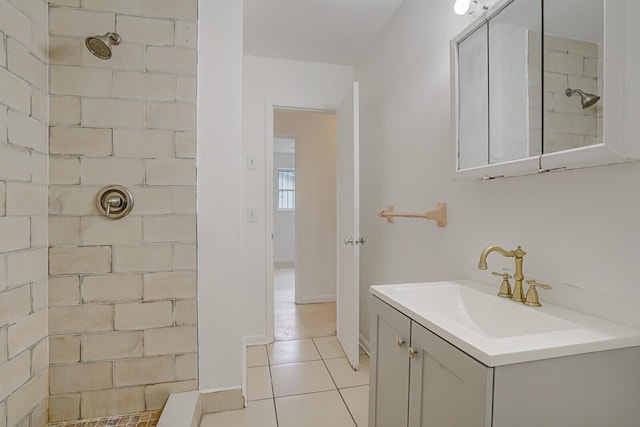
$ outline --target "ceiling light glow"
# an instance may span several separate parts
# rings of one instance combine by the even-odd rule
[[[477,5],[477,1],[473,0],[455,0],[453,8],[454,8],[454,12],[458,15],[464,15],[468,13],[471,14],[475,11]]]

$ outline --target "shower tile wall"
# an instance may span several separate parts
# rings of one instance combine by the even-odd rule
[[[553,36],[545,35],[544,79],[545,91],[544,95],[545,153],[553,152],[595,144],[602,141],[602,132],[603,102],[582,110],[579,96],[566,97],[565,92],[567,88],[580,89],[588,93],[602,95],[603,84],[601,47],[596,43]]]
[[[162,408],[169,393],[197,389],[196,278],[196,40],[197,0],[50,0],[50,146],[49,253],[50,421],[90,418]],[[99,215],[94,205],[98,189],[110,183],[128,186],[136,199],[131,215],[115,222]],[[113,48],[113,57],[109,62],[95,58],[84,48],[83,37],[115,31],[122,36],[122,45]]]
[[[46,424],[48,385],[47,297],[47,179],[48,132],[47,125],[48,104],[47,61],[47,2],[43,0],[0,0],[0,427],[41,427]]]

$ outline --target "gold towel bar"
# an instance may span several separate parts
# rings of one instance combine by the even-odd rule
[[[425,213],[398,213],[394,212],[394,205],[388,205],[387,209],[379,212],[379,216],[385,218],[389,223],[393,223],[395,217],[410,218],[422,218],[436,221],[438,227],[445,227],[447,223],[447,203],[437,203],[436,209]]]

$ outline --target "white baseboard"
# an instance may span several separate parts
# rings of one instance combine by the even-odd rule
[[[301,304],[312,304],[319,303],[336,302],[336,295],[334,294],[335,295],[317,296],[301,297],[300,302],[296,301],[296,303]]]
[[[273,341],[269,336],[265,335],[256,335],[254,336],[246,336],[243,340],[245,349],[249,346],[253,346],[260,345],[269,344]]]
[[[295,266],[295,260],[278,260],[274,262],[274,268],[294,268]]]
[[[370,355],[370,342],[367,340],[361,335],[360,334],[359,339],[360,346],[369,357]]]

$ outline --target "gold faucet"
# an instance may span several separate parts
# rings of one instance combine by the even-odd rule
[[[506,257],[515,257],[515,274],[513,277],[515,280],[515,286],[511,300],[519,302],[524,302],[525,300],[522,283],[524,279],[524,276],[522,272],[523,258],[526,254],[526,253],[519,245],[516,250],[507,251],[500,247],[495,245],[486,247],[481,254],[480,259],[477,267],[482,270],[486,270],[487,266],[486,257],[492,252],[496,251]]]

